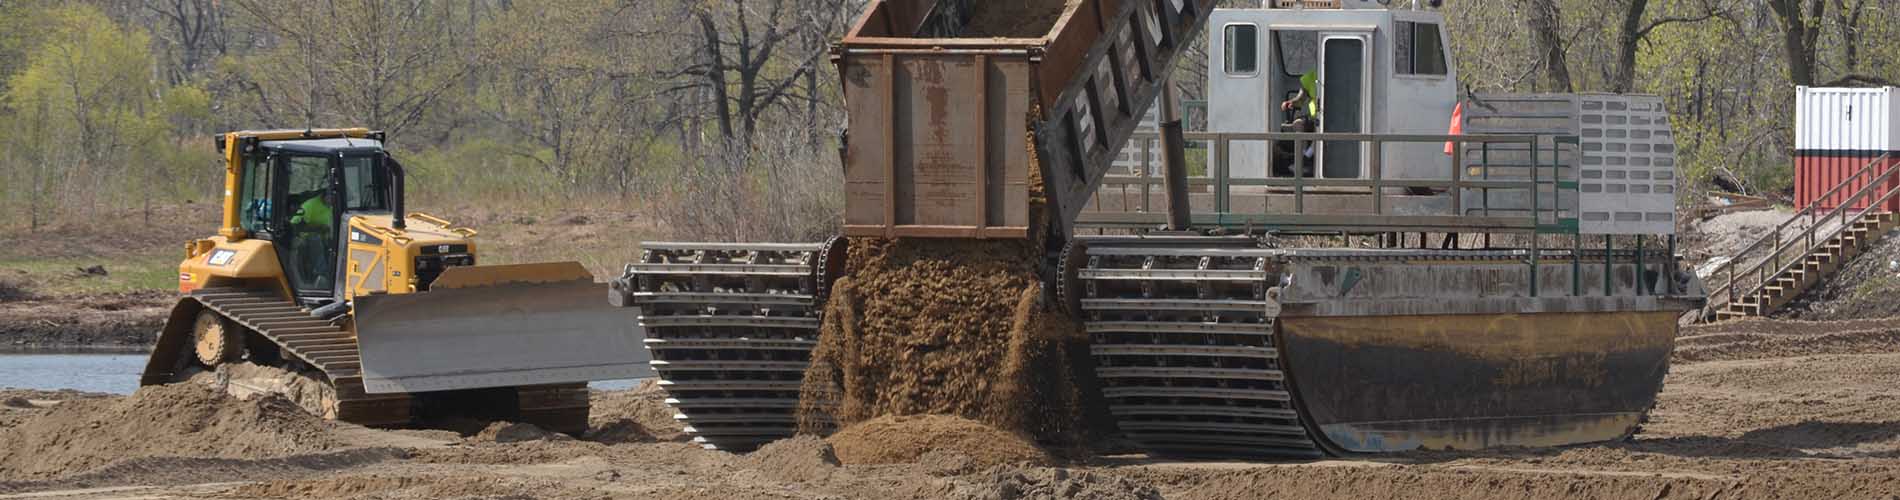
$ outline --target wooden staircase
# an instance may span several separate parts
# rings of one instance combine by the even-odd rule
[[[1736,295],[1725,306],[1714,311],[1714,319],[1718,321],[1765,315],[1773,312],[1797,298],[1811,287],[1822,282],[1895,227],[1900,217],[1890,213],[1869,213],[1853,223],[1852,227],[1808,250],[1798,265],[1790,266],[1752,293]]]
[[[1767,315],[1776,311],[1826,279],[1900,224],[1900,216],[1884,209],[1900,191],[1900,169],[1884,168],[1886,157],[1882,156],[1864,166],[1782,224],[1757,240],[1704,279],[1711,287],[1703,319],[1717,321]],[[1844,198],[1838,195],[1848,186],[1864,186]],[[1838,202],[1831,208],[1820,208],[1824,201]]]

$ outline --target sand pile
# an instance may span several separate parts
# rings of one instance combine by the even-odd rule
[[[40,479],[79,473],[117,460],[159,456],[247,459],[269,458],[324,451],[344,446],[328,432],[328,425],[282,398],[262,397],[245,402],[195,383],[142,388],[131,396],[117,399],[69,401],[0,433],[0,478]]]
[[[928,454],[936,456],[935,461],[945,461],[944,454],[958,454],[969,460],[961,466],[965,468],[982,468],[1000,464],[1028,463],[1047,463],[1051,458],[1024,436],[953,416],[933,415],[883,417],[849,427],[826,439],[836,452],[838,460],[846,464],[888,464],[917,462]]]
[[[983,38],[994,37],[1017,38],[1040,38],[1048,35],[1070,3],[1079,3],[1079,0],[1013,0],[1009,1],[977,1],[971,3],[971,19],[965,26],[961,38]]]
[[[1086,470],[1076,470],[1042,467],[1023,468],[996,468],[977,481],[960,484],[948,497],[960,500],[1044,500],[1159,500],[1164,498],[1155,487],[1124,477]]]
[[[535,441],[572,441],[572,437],[559,433],[546,430],[532,424],[497,421],[492,423],[466,440],[475,443],[513,443]]]
[[[835,285],[824,315],[819,345],[813,351],[801,403],[801,429],[819,434],[885,415],[957,415],[1009,431],[1023,433],[1052,446],[1067,447],[1086,442],[1091,429],[1102,429],[1098,401],[1089,400],[1092,366],[1088,364],[1086,334],[1044,302],[1036,268],[1042,254],[1033,240],[926,240],[862,238],[852,240],[846,273]]]
[[[398,475],[371,474],[312,480],[281,480],[243,485],[229,492],[229,496],[238,498],[333,499],[371,498],[378,499],[505,498],[589,498],[598,496],[564,486],[561,481],[537,478],[511,478],[454,474]]]
[[[841,463],[832,446],[824,440],[810,435],[802,435],[769,443],[744,457],[747,463],[763,472],[769,477],[779,480],[793,482],[818,480],[827,477],[838,469]]]
[[[644,382],[634,389],[625,391],[592,391],[590,395],[591,409],[589,417],[589,429],[584,436],[586,440],[610,444],[664,441],[683,441],[688,439],[683,430],[683,425],[674,418],[678,411],[665,403],[665,393],[657,386],[657,379],[652,379]]]

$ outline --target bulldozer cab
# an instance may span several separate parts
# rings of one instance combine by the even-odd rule
[[[394,188],[394,164],[377,140],[336,138],[332,139],[263,141],[245,155],[239,204],[241,226],[258,238],[272,240],[292,292],[301,302],[313,303],[344,298],[341,283],[342,229],[349,214],[388,213],[399,194]]]

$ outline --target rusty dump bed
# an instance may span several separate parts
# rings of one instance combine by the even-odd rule
[[[1662,279],[1669,266],[1660,254],[1641,261],[1625,252],[1605,265],[1601,254],[1539,265],[1539,281],[1532,285],[1526,251],[1312,249],[1290,250],[1099,241],[1074,245],[1066,255],[1063,296],[1087,327],[1103,393],[1121,430],[1150,453],[1196,456],[1309,457],[1426,449],[1476,449],[1510,446],[1551,446],[1618,439],[1632,432],[1653,404],[1666,370],[1679,315],[1696,307],[1703,293],[1692,278]]]
[[[1004,2],[965,0],[876,0],[835,49],[851,126],[844,150],[847,183],[846,236],[1020,238],[1044,229],[1063,235],[1111,164],[1114,148],[1125,143],[1161,89],[1161,79],[1201,30],[1213,0],[1091,0]],[[1047,218],[1031,209],[1048,210]]]

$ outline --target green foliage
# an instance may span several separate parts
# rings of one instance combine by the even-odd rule
[[[1789,62],[1776,16],[1765,3],[1737,0],[1647,0],[1636,22],[1632,91],[1663,96],[1671,113],[1683,177],[1695,188],[1717,173],[1742,181],[1751,193],[1787,193],[1792,181],[1793,91],[1786,69]],[[1446,3],[1448,23],[1462,85],[1477,91],[1518,92],[1545,91],[1538,85],[1545,63],[1526,23],[1526,13],[1538,0],[1467,0]],[[1900,6],[1877,0],[1828,1],[1828,14],[1810,21],[1821,27],[1815,55],[1818,81],[1827,82],[1851,73],[1900,81]],[[1564,52],[1575,91],[1613,91],[1629,6],[1638,0],[1550,0],[1561,11]],[[1846,13],[1857,6],[1858,17]]]
[[[418,205],[457,205],[470,202],[471,193],[479,193],[481,198],[494,202],[515,203],[556,196],[563,191],[564,181],[552,172],[534,167],[548,158],[547,152],[533,150],[522,144],[500,142],[492,139],[478,138],[458,143],[450,147],[397,156],[407,171],[407,188]]]
[[[550,206],[602,199],[666,207],[685,202],[707,208],[666,221],[667,226],[712,228],[706,237],[801,236],[834,223],[841,192],[834,141],[843,121],[837,76],[825,62],[827,48],[862,7],[863,0],[635,3],[614,0],[470,1],[187,0],[124,8],[112,3],[0,0],[0,226],[42,225],[105,216],[142,205],[215,197],[221,172],[207,135],[237,129],[363,126],[388,130],[393,151],[409,165],[416,199],[426,205],[511,204]],[[1792,98],[1778,23],[1764,3],[1745,0],[1647,0],[1633,62],[1633,90],[1664,96],[1672,113],[1683,177],[1698,183],[1719,172],[1743,180],[1751,191],[1777,192],[1788,185]],[[1529,7],[1555,5],[1574,89],[1603,92],[1618,83],[1624,16],[1634,0],[1458,0],[1445,6],[1461,86],[1480,92],[1540,92],[1541,52],[1526,23]],[[1823,82],[1851,73],[1900,81],[1900,6],[1881,0],[1840,0],[1820,19],[1814,66]],[[1191,60],[1172,73],[1187,98],[1197,97],[1205,61]],[[216,11],[199,30],[170,21],[172,9]],[[1189,150],[1191,170],[1205,171],[1205,150]],[[1222,0],[1223,7],[1252,8],[1258,1]],[[1195,43],[1191,59],[1205,57],[1204,43]]]
[[[0,201],[12,213],[24,212],[32,226],[54,215],[61,207],[76,204],[95,212],[127,202],[120,192],[155,194],[167,194],[166,181],[178,179],[180,164],[203,158],[179,151],[171,142],[170,112],[189,112],[194,104],[189,92],[172,107],[154,98],[161,91],[153,80],[148,36],[138,29],[121,26],[96,9],[81,3],[46,12],[45,41],[32,49],[22,70],[8,78],[6,102],[9,113],[1,117],[9,154],[0,160],[20,183],[9,183]],[[195,104],[201,115],[209,112],[201,95]]]

